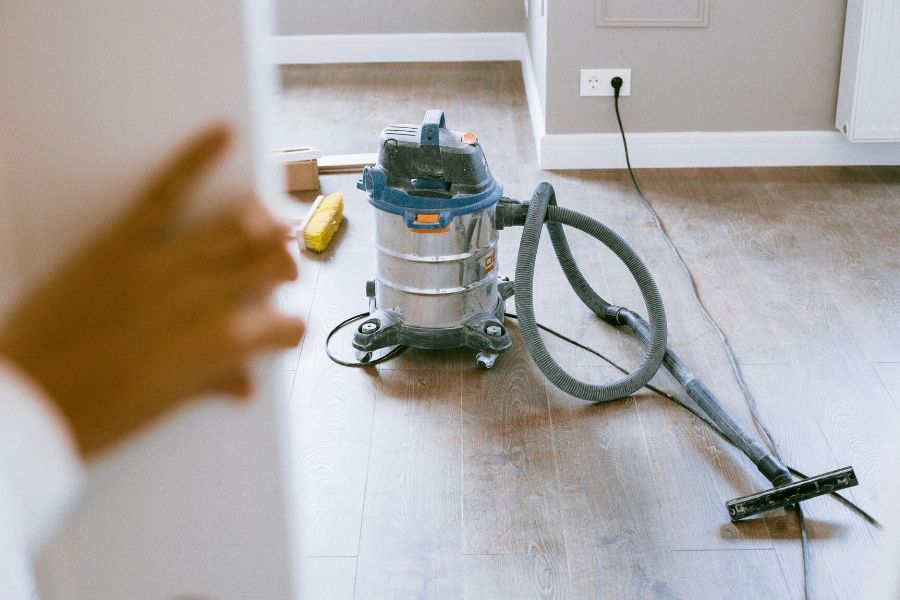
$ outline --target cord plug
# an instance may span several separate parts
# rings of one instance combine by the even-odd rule
[[[622,77],[616,76],[611,79],[610,83],[614,90],[614,95],[617,99],[619,97],[621,89],[624,83]]]

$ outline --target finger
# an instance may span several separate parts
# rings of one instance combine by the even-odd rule
[[[286,316],[270,306],[258,306],[235,315],[235,310],[223,311],[209,311],[189,321],[183,323],[178,335],[178,341],[174,347],[191,376],[179,379],[185,384],[184,394],[195,394],[216,391],[241,395],[245,392],[252,393],[252,384],[249,388],[243,379],[227,373],[241,365],[248,365],[254,358],[266,353],[281,351],[297,346],[302,338],[305,330],[302,319]]]
[[[182,148],[178,150],[151,180],[137,206],[136,216],[145,224],[155,228],[167,222],[206,173],[221,159],[231,142],[232,134],[230,127],[224,124],[215,124],[194,135]]]
[[[205,270],[192,273],[175,284],[171,283],[162,291],[158,304],[169,307],[171,314],[193,315],[216,311],[232,311],[249,302],[268,298],[276,287],[283,283],[297,278],[298,270],[296,262],[283,246],[272,246],[270,241],[270,246],[253,254],[227,264],[222,263],[216,268],[207,266]]]
[[[290,230],[286,225],[275,220],[258,201],[231,210],[214,221],[201,225],[185,235],[170,251],[175,259],[192,262],[199,268],[211,266],[215,268],[232,263],[247,255],[258,253],[261,247],[268,246],[273,242],[282,243]]]
[[[246,366],[236,366],[221,376],[211,387],[210,391],[216,393],[222,393],[242,400],[246,400],[252,397],[255,390],[255,386],[249,370]]]
[[[219,293],[222,298],[260,297],[268,294],[276,287],[286,282],[296,280],[299,274],[297,264],[282,243],[258,253],[245,263],[238,265],[227,271],[221,278],[219,284],[221,289]]]
[[[249,358],[264,353],[296,347],[302,339],[305,331],[305,326],[301,318],[286,315],[269,306],[259,309],[245,311],[231,320],[230,334],[233,347],[241,355]]]

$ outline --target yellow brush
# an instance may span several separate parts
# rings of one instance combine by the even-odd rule
[[[313,204],[300,226],[298,231],[302,234],[303,242],[306,248],[315,252],[322,252],[327,248],[340,225],[343,217],[343,207],[344,197],[341,191],[325,196],[319,196]]]

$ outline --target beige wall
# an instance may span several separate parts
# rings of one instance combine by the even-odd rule
[[[547,133],[615,132],[616,126],[610,98],[579,98],[579,69],[584,68],[632,68],[632,96],[621,101],[626,128],[631,131],[832,130],[834,124],[846,0],[801,0],[711,1],[709,26],[705,28],[619,27],[595,27],[594,20],[595,0],[549,0],[547,95]]]
[[[412,33],[522,31],[524,10],[523,0],[395,0],[391,2],[380,0],[278,0],[278,34],[284,35],[347,34]]]
[[[711,0],[708,27],[595,27],[595,0],[543,0],[547,15],[541,15],[542,0],[459,0],[447,2],[432,0],[400,0],[390,3],[367,0],[337,0],[309,2],[278,0],[278,32],[282,35],[315,34],[410,33],[526,31],[548,134],[611,132],[617,129],[609,98],[580,98],[579,73],[581,68],[632,68],[632,95],[621,102],[627,129],[631,131],[713,131],[832,130],[835,116],[846,0],[757,0],[749,2]],[[530,19],[524,20],[524,4],[530,5]],[[653,2],[636,2],[645,12]],[[617,8],[630,6],[627,0],[617,0]],[[658,6],[670,6],[670,2],[659,0]]]

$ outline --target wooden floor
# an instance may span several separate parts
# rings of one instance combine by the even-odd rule
[[[301,446],[296,476],[305,493],[303,535],[309,598],[345,599],[708,598],[801,598],[801,558],[795,516],[782,510],[755,521],[731,524],[723,506],[725,500],[769,487],[751,465],[690,415],[648,392],[603,407],[585,404],[548,385],[529,359],[513,323],[515,347],[489,372],[477,371],[471,351],[411,351],[376,370],[346,369],[330,362],[323,353],[324,336],[340,319],[366,310],[364,282],[373,275],[372,210],[350,175],[322,178],[324,191],[343,190],[347,197],[345,223],[328,253],[300,257],[302,279],[281,297],[286,308],[309,319],[309,334],[291,358],[292,404]],[[900,406],[900,168],[828,168],[639,170],[638,177],[694,272],[703,298],[730,339],[766,421],[792,465],[811,474],[853,464],[862,483],[848,494],[876,515],[885,515],[886,446],[897,438],[892,426]],[[314,144],[328,153],[375,152],[380,129],[389,124],[420,121],[426,109],[443,108],[449,127],[477,132],[494,173],[510,196],[527,200],[538,181],[551,181],[562,204],[585,212],[613,227],[638,249],[661,286],[670,325],[670,343],[749,427],[750,419],[719,341],[692,301],[689,286],[621,170],[540,172],[517,63],[445,64],[286,67],[280,101],[283,144]],[[815,599],[860,597],[879,533],[827,497],[806,503],[812,542],[812,592]],[[604,325],[569,290],[545,238],[538,261],[537,319],[634,366],[641,354],[631,338]],[[635,284],[610,253],[574,232],[570,238],[581,267],[606,299],[644,311]],[[593,356],[550,339],[548,345],[562,363],[580,376],[599,382],[617,375]],[[513,274],[518,233],[502,232],[501,274]],[[333,347],[350,358],[349,335],[336,337]],[[675,391],[672,379],[657,376],[659,386]]]

